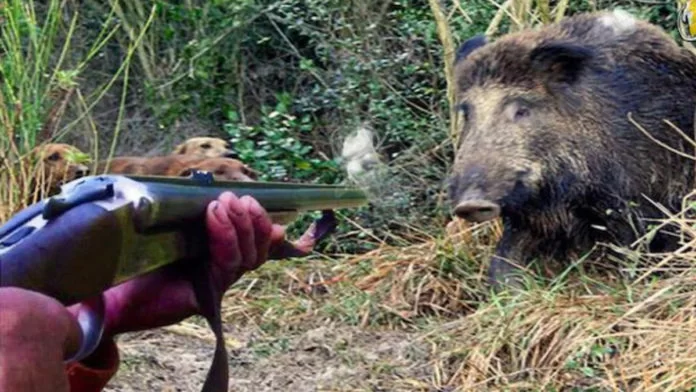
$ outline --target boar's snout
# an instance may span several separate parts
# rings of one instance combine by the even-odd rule
[[[463,200],[454,207],[454,211],[455,215],[462,219],[475,223],[485,222],[494,219],[500,215],[501,210],[500,206],[496,203],[488,200],[476,198],[476,199]]]
[[[501,207],[492,196],[490,193],[490,188],[487,179],[489,173],[486,167],[480,163],[458,168],[450,179],[449,196],[453,206],[453,213],[458,217],[465,220],[476,223],[483,222],[494,219],[501,214]]]
[[[475,223],[483,222],[494,219],[501,213],[501,207],[486,194],[481,190],[489,188],[486,182],[486,169],[481,165],[474,165],[465,169],[461,175],[455,174],[450,180],[449,196],[454,206],[453,213],[460,218]]]
[[[528,182],[530,170],[526,169],[510,169],[506,167],[498,168],[479,163],[457,168],[454,174],[450,179],[449,190],[449,198],[453,207],[452,212],[459,218],[475,223],[480,223],[495,219],[501,216],[506,208],[515,208],[524,203],[529,196],[532,184]]]

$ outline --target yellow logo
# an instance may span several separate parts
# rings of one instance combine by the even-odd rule
[[[678,29],[681,36],[685,41],[689,41],[691,42],[696,41],[696,0],[680,0],[681,6],[678,17]]]

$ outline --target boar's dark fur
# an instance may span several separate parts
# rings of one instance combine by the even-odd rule
[[[457,101],[464,118],[448,193],[458,216],[477,222],[502,217],[504,230],[489,269],[490,282],[497,286],[520,270],[511,264],[526,265],[533,259],[559,260],[588,251],[599,241],[627,245],[646,232],[649,224],[665,216],[652,203],[658,203],[673,212],[679,211],[683,197],[692,189],[694,162],[673,150],[693,156],[693,145],[663,120],[668,120],[687,135],[692,135],[696,97],[696,60],[692,54],[679,46],[662,30],[620,11],[576,15],[540,29],[529,30],[505,36],[492,43],[480,36],[469,39],[457,51],[455,69]],[[664,233],[656,235],[649,246],[652,251],[662,251],[673,248],[673,236]],[[653,140],[632,123],[631,119],[652,136]]]

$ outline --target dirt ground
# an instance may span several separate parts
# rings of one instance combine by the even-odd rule
[[[226,334],[230,365],[230,391],[289,391],[298,392],[321,391],[380,391],[409,390],[394,387],[394,381],[416,378],[428,378],[428,349],[425,344],[413,341],[415,337],[407,332],[389,331],[368,331],[355,327],[337,326],[324,326],[304,331],[285,333],[281,336],[265,337],[250,329],[243,330],[227,329]],[[105,390],[112,392],[149,391],[176,392],[199,391],[209,367],[214,346],[213,335],[197,324],[185,322],[173,327],[123,336],[119,341],[122,358],[121,369]]]

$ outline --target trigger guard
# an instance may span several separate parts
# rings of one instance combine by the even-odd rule
[[[65,361],[65,363],[82,360],[94,352],[99,345],[104,331],[105,307],[103,293],[88,300],[81,302],[76,317],[82,333],[82,337],[80,346],[77,352],[70,358]]]

